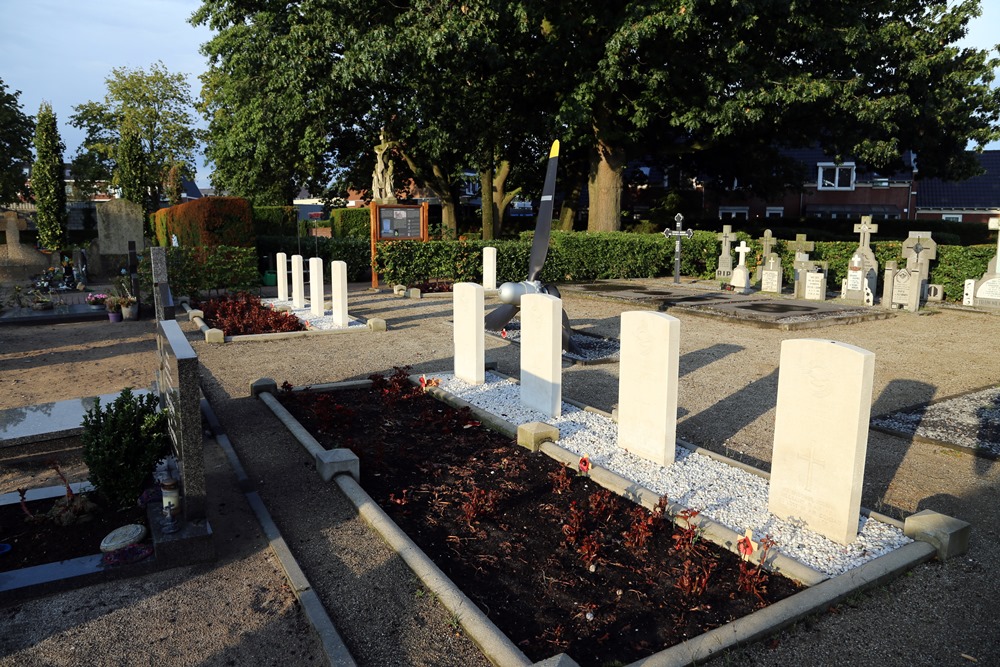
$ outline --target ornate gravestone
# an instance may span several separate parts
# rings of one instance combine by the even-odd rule
[[[990,218],[989,223],[989,229],[998,231],[998,243],[997,252],[989,263],[986,273],[977,281],[966,281],[965,291],[966,295],[962,302],[968,305],[991,308],[1000,308],[1000,268],[1000,218]]]
[[[750,294],[750,275],[745,263],[746,255],[751,249],[743,240],[735,249],[739,257],[737,266],[733,269],[731,278],[729,283],[734,292],[741,294]]]
[[[920,285],[921,281],[919,272],[905,267],[890,272],[888,266],[896,263],[890,262],[887,266],[886,278],[888,283],[886,288],[890,293],[890,307],[896,309],[905,309],[911,312],[917,312],[920,304]]]
[[[870,236],[878,231],[878,225],[872,223],[872,216],[862,216],[861,223],[854,226],[854,231],[861,234],[859,245],[850,259],[848,265],[848,274],[844,282],[842,293],[842,298],[848,302],[863,303],[870,306],[874,304],[874,295],[877,288],[877,281],[878,263],[870,247]]]
[[[767,257],[762,269],[760,287],[761,291],[778,294],[782,293],[783,281],[783,277],[780,256],[776,253],[770,253]]]
[[[770,229],[765,229],[763,236],[759,240],[762,246],[761,260],[755,269],[754,273],[753,282],[764,291],[761,284],[763,276],[763,268],[773,251],[774,243],[775,240]]]
[[[663,235],[667,238],[675,237],[675,254],[674,283],[679,285],[680,281],[681,251],[681,239],[683,235],[690,239],[693,235],[693,229],[682,230],[683,215],[679,213],[675,217],[676,228],[672,231],[668,229],[663,230]]]
[[[795,260],[793,265],[795,278],[794,294],[797,299],[808,299],[807,292],[807,283],[811,283],[812,287],[808,292],[812,295],[812,300],[825,300],[825,282],[828,263],[824,262],[817,262],[810,259],[808,253],[814,249],[815,243],[807,240],[805,234],[798,234],[795,241],[787,243],[787,247],[795,252]],[[808,274],[815,274],[822,271],[822,285],[820,279],[815,275],[810,279]]]
[[[921,301],[926,301],[928,296],[929,262],[936,259],[936,242],[931,239],[931,232],[921,231],[910,231],[908,237],[904,242],[902,248],[903,257],[907,260],[906,269],[919,272],[919,297]],[[915,249],[919,245],[919,252]]]
[[[720,281],[729,281],[732,276],[733,267],[731,251],[731,243],[737,238],[732,233],[732,227],[729,225],[723,225],[723,231],[717,237],[722,243],[721,253],[718,260],[718,265],[716,273],[716,279]]]

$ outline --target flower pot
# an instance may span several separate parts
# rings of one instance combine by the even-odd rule
[[[46,301],[42,302],[34,302],[31,306],[33,310],[49,310],[53,309],[53,303],[50,301]]]
[[[105,308],[104,304],[87,304],[90,309],[95,310],[105,310]]]
[[[138,303],[130,305],[121,307],[122,317],[125,320],[138,320],[139,311],[139,307]]]
[[[119,310],[114,312],[108,312],[108,317],[111,322],[122,322],[122,314]]]

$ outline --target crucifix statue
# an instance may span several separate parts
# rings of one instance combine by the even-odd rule
[[[675,216],[676,229],[672,231],[668,229],[663,230],[663,234],[666,238],[675,237],[675,254],[674,283],[679,285],[680,281],[681,251],[681,237],[685,236],[690,239],[693,235],[693,229],[682,230],[683,215],[679,213]]]

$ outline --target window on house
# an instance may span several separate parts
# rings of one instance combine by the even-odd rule
[[[941,218],[943,222],[944,221],[957,222],[962,222],[962,214],[942,214]]]
[[[741,220],[747,220],[749,213],[749,207],[719,207],[719,219],[722,220],[734,219]]]
[[[817,188],[820,190],[853,190],[855,185],[855,165],[852,163],[837,164],[831,163],[818,163],[818,175]]]
[[[765,213],[765,218],[784,218],[784,207],[767,207]]]

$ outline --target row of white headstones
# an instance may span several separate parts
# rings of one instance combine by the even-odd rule
[[[291,295],[289,295],[288,260],[286,253],[276,253],[278,292],[277,297],[278,301],[291,301],[292,309],[303,309],[306,305],[304,271],[304,258],[300,255],[292,255],[291,260]],[[347,263],[340,260],[331,261],[331,308],[334,327],[347,327],[349,323],[347,300]],[[314,257],[309,259],[309,308],[311,314],[320,317],[325,315],[323,262],[321,258]]]
[[[857,538],[863,477],[867,447],[875,354],[854,346],[830,340],[800,339],[782,342],[768,505],[770,512],[781,518],[802,520],[810,529],[844,545]],[[621,315],[619,396],[617,413],[618,445],[636,456],[670,467],[675,457],[679,364],[680,320],[667,314],[649,311],[628,311]],[[525,406],[556,418],[562,411],[562,300],[547,294],[527,294],[521,299],[520,400]],[[471,384],[485,383],[484,288],[471,282],[454,285],[454,370],[456,377]]]

